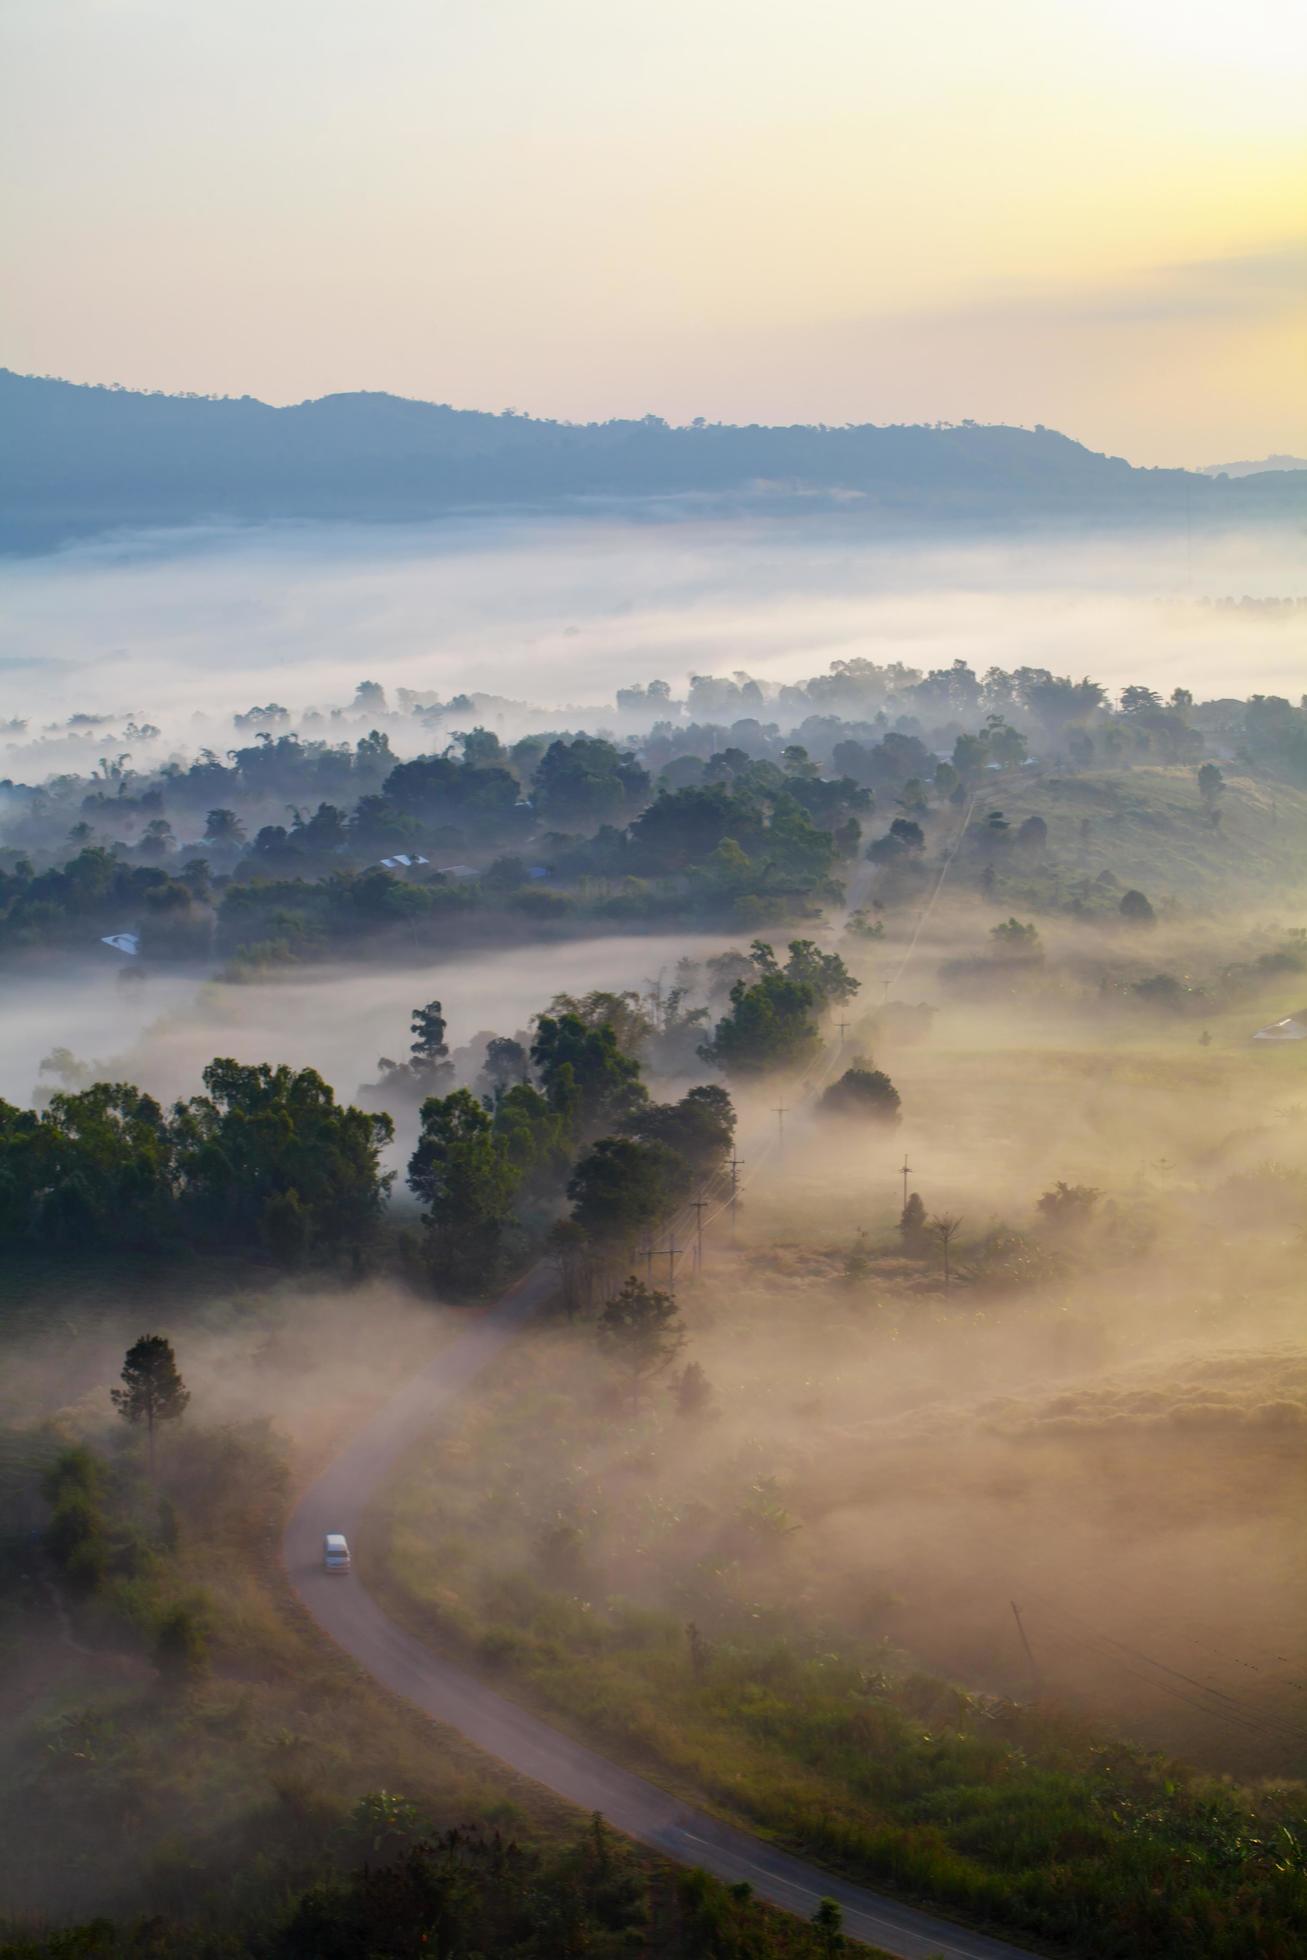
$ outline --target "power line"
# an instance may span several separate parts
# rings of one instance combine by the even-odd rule
[[[1307,1741],[1307,1731],[1266,1714],[1224,1690],[1215,1688],[1119,1639],[1093,1628],[1083,1618],[1027,1589],[1030,1597],[1054,1615],[1087,1629],[1087,1635],[1062,1635],[1102,1651],[1137,1678],[1147,1681],[1204,1712],[1235,1722],[1239,1726],[1298,1741]],[[1121,1655],[1140,1663],[1164,1678],[1158,1681],[1152,1675],[1140,1675]],[[1198,1701],[1186,1689],[1193,1690],[1210,1700]],[[1183,1685],[1173,1688],[1172,1681]]]
[[[891,985],[896,987],[915,949],[921,933],[932,912],[949,871],[969,827],[978,795],[973,794],[967,808],[963,822],[954,840],[945,855],[939,877],[930,897],[918,920],[911,939],[897,970],[885,986],[887,1000]]]
[[[696,1215],[695,1224],[695,1272],[701,1271],[703,1262],[703,1214],[708,1202],[706,1198],[700,1197],[690,1202]]]

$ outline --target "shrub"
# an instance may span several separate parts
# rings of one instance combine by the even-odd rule
[[[886,1125],[897,1124],[900,1113],[900,1097],[887,1074],[859,1060],[825,1091],[818,1105],[821,1114],[863,1119]]]
[[[202,1674],[208,1666],[208,1641],[203,1608],[195,1602],[177,1602],[162,1614],[157,1625],[154,1653],[155,1662],[161,1676],[171,1684],[181,1684]]]

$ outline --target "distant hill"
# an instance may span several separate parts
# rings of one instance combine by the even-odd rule
[[[1277,452],[1259,461],[1245,460],[1205,466],[1201,474],[1213,477],[1224,475],[1234,478],[1239,478],[1266,473],[1307,472],[1307,459]]]
[[[583,500],[696,498],[714,508],[750,506],[866,510],[881,527],[1074,521],[1115,525],[1272,519],[1303,511],[1306,480],[1287,475],[1219,482],[1194,472],[1138,470],[1049,430],[991,426],[669,426],[655,418],[577,425],[468,411],[376,393],[341,394],[278,409],[256,400],[149,394],[22,376],[0,368],[0,550],[30,551],[106,530],[182,525],[211,520],[334,519],[407,522],[466,507],[558,506]]]

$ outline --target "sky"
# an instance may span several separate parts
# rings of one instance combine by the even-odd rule
[[[1307,10],[1299,0],[680,0],[72,0],[3,0],[0,10],[0,167],[13,194],[0,250],[0,362],[24,372],[289,401],[355,387],[572,420],[651,412],[682,421],[1040,421],[1137,463],[1197,465],[1307,448]]]

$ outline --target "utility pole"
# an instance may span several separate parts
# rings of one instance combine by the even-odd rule
[[[691,1201],[696,1214],[696,1235],[694,1269],[696,1273],[701,1272],[703,1260],[703,1213],[709,1201],[701,1197]]]
[[[652,1288],[653,1276],[654,1242],[653,1234],[651,1230],[646,1234],[645,1248],[647,1275],[647,1282]]]
[[[732,1245],[736,1245],[737,1237],[738,1191],[739,1185],[738,1172],[743,1161],[733,1152],[729,1167],[732,1180],[730,1198],[731,1222],[731,1237]]]
[[[669,1294],[674,1300],[675,1296],[675,1262],[682,1250],[674,1244],[674,1235],[669,1234],[669,1243],[666,1250],[669,1263]]]
[[[778,1154],[783,1157],[784,1145],[784,1118],[787,1112],[786,1106],[782,1104],[774,1110],[778,1120]]]
[[[840,1049],[842,1052],[844,1045],[844,1040],[848,1025],[847,1021],[841,1021],[836,1024],[840,1038]]]
[[[1037,1697],[1040,1691],[1040,1678],[1039,1671],[1022,1619],[1020,1611],[1015,1601],[1010,1602],[1019,1635],[1029,1664],[1033,1691]]]
[[[908,1181],[911,1170],[906,1153],[905,1154],[901,1172],[903,1179],[903,1210],[906,1211],[908,1196]]]

